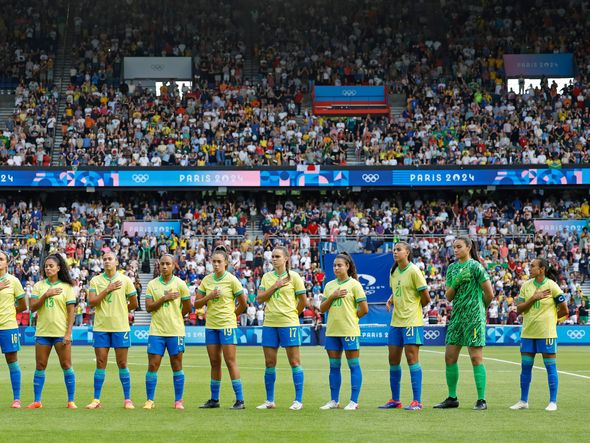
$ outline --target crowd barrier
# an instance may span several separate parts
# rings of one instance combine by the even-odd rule
[[[520,326],[496,326],[488,325],[486,335],[486,343],[490,346],[515,346],[520,344]],[[572,325],[572,326],[558,326],[558,344],[563,345],[590,345],[590,326]],[[387,344],[389,325],[361,325],[361,344],[371,346],[382,346]],[[255,326],[251,327],[238,327],[237,332],[238,345],[260,346],[262,342],[262,327]],[[424,326],[424,346],[444,346],[445,342],[446,328],[442,326]],[[302,337],[302,345],[307,346],[323,345],[325,340],[325,328],[317,331],[312,326],[302,325],[301,329]],[[185,344],[190,345],[205,345],[205,328],[201,326],[188,326],[186,330]],[[93,340],[93,332],[91,327],[73,327],[73,345],[91,345]],[[147,345],[149,326],[132,326],[129,333],[132,345]],[[20,333],[21,345],[35,345],[35,327],[20,327]]]

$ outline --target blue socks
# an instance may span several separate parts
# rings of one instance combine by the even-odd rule
[[[291,368],[292,370],[292,376],[295,389],[295,401],[302,402],[303,389],[304,383],[304,374],[303,369],[299,366],[295,366]]]
[[[145,380],[147,400],[149,400],[153,401],[155,397],[155,393],[157,384],[158,374],[157,372],[152,372],[148,371],[146,374],[146,378]]]
[[[411,379],[411,383],[413,394],[413,400],[417,401],[417,402],[421,403],[422,376],[422,370],[421,366],[419,362],[409,366],[410,373]]]
[[[362,384],[362,372],[358,358],[348,359],[348,364],[350,369],[351,377],[351,401],[358,403],[358,399],[359,397]]]
[[[94,399],[100,399],[101,393],[105,378],[106,374],[106,370],[104,369],[97,369],[99,368],[95,369],[94,378]]]
[[[556,365],[556,358],[545,358],[543,359],[547,373],[548,381],[550,396],[550,402],[557,402],[558,382],[558,375]]]
[[[68,402],[73,402],[75,395],[75,383],[76,385],[75,374],[73,368],[63,369],[64,376],[64,380],[66,387],[67,392]]]
[[[40,402],[45,380],[45,370],[35,370],[34,375],[33,381],[34,389],[34,401],[36,402]]]
[[[173,372],[173,381],[175,396],[175,401],[181,401],[183,397],[185,379],[184,370],[180,370],[178,371]]]
[[[232,380],[232,387],[234,391],[236,398],[237,401],[244,401],[242,385],[241,379],[235,379],[237,380]]]
[[[339,396],[341,385],[342,380],[341,375],[341,359],[331,358],[329,360],[330,368],[329,377],[329,381],[331,396],[331,400],[339,403]]]
[[[9,364],[8,365],[9,369],[12,388],[13,392],[13,396],[14,400],[20,400],[21,382],[21,370],[18,362],[14,362]]]
[[[211,399],[219,402],[220,394],[221,380],[217,380],[211,379],[210,381]]]
[[[125,400],[130,400],[130,391],[131,387],[130,378],[130,372],[128,368],[120,368],[119,371],[119,376],[121,384],[123,389],[124,397]]]
[[[534,363],[534,357],[526,355],[521,355],[521,372],[520,377],[521,397],[521,401],[528,402],[530,386],[532,379],[532,371]]]
[[[391,399],[398,401],[400,400],[401,384],[402,370],[401,365],[390,365],[390,377]]]
[[[267,401],[274,402],[274,390],[276,379],[276,368],[265,368],[264,379]]]

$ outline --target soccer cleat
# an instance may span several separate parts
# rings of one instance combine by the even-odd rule
[[[183,410],[185,409],[184,407],[183,400],[178,400],[180,401],[175,401],[174,408],[175,409],[179,410]]]
[[[69,409],[77,409],[77,404],[76,406],[75,402],[71,401],[72,402],[67,402],[67,404],[66,408]]]
[[[276,405],[274,401],[268,401],[268,400],[264,402],[266,403],[260,404],[262,405],[257,406],[257,409],[262,409],[260,410],[267,409],[272,409],[276,408]]]
[[[527,409],[529,408],[528,403],[521,400],[518,401],[518,402],[510,407],[511,410],[520,410]]]
[[[340,407],[339,403],[333,400],[331,400],[323,406],[322,406],[318,409],[324,410],[339,409]]]
[[[423,408],[422,402],[421,404],[420,402],[413,400],[409,405],[404,408],[406,410],[422,410]]]
[[[291,410],[299,410],[303,409],[303,404],[300,402],[296,400],[295,400],[291,406],[288,408]]]
[[[100,400],[96,399],[94,399],[91,403],[86,406],[86,409],[97,409],[101,407],[101,403]]]
[[[135,409],[135,407],[132,401],[128,399],[124,401],[124,409],[126,409],[130,410]]]
[[[557,403],[551,401],[545,409],[547,411],[554,412],[552,411],[557,411]]]
[[[378,408],[383,409],[400,409],[402,408],[402,404],[399,400],[395,400],[391,399],[389,401],[382,405],[378,406]]]
[[[236,401],[232,407],[229,408],[232,410],[241,410],[245,409],[245,404],[243,400],[236,400]]]
[[[355,401],[350,401],[348,405],[344,407],[344,410],[358,410],[359,408],[359,407],[358,403],[354,402]]]
[[[208,401],[203,404],[199,406],[199,408],[206,409],[215,408],[219,408],[220,406],[219,400],[209,399]]]
[[[38,409],[43,407],[41,402],[36,401],[28,405],[27,406],[26,408],[29,409]]]
[[[144,405],[143,408],[148,410],[155,409],[155,402],[152,400],[147,400]]]
[[[434,408],[439,409],[458,408],[459,407],[459,403],[458,398],[449,397],[442,402],[438,404],[434,405]]]
[[[475,404],[473,408],[475,410],[487,410],[487,405],[486,400],[480,399],[478,399]]]
[[[14,400],[11,406],[12,408],[19,409],[21,408],[21,401],[19,400]]]

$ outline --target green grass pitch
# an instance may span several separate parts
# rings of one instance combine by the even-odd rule
[[[489,411],[479,412],[471,410],[476,395],[470,363],[464,351],[460,360],[461,371],[458,394],[462,406],[457,410],[434,410],[431,405],[447,397],[442,348],[424,348],[420,356],[424,372],[423,399],[424,411],[380,410],[375,407],[390,398],[386,347],[363,347],[361,357],[364,379],[359,411],[319,411],[319,407],[329,400],[328,359],[320,347],[302,347],[302,365],[305,371],[304,410],[288,411],[294,395],[290,371],[283,350],[280,355],[277,373],[276,398],[277,410],[260,411],[254,408],[265,400],[262,348],[241,346],[238,351],[247,409],[243,411],[228,410],[234,399],[226,368],[224,369],[221,396],[222,408],[215,410],[199,410],[197,406],[209,398],[209,367],[205,347],[188,347],[184,358],[186,379],[184,412],[173,410],[172,374],[168,363],[160,368],[155,411],[142,410],[145,394],[144,378],[147,364],[146,347],[133,347],[129,358],[132,380],[132,396],[137,408],[134,412],[122,409],[123,397],[112,350],[102,397],[103,408],[93,411],[83,409],[92,398],[94,355],[91,347],[74,347],[73,356],[77,380],[76,400],[79,410],[67,410],[63,376],[55,355],[50,360],[43,397],[44,408],[32,411],[24,408],[33,398],[34,347],[24,347],[19,356],[23,373],[22,410],[10,410],[11,392],[6,363],[0,364],[0,441],[65,442],[74,441],[141,442],[212,441],[295,442],[350,441],[367,442],[396,441],[419,442],[423,441],[538,442],[549,438],[555,442],[583,441],[588,431],[588,402],[590,391],[590,347],[560,347],[557,368],[570,374],[560,373],[558,411],[550,413],[543,411],[548,402],[547,374],[541,369],[534,369],[529,411],[512,411],[507,408],[519,399],[519,365],[508,363],[520,361],[517,347],[490,347],[485,350],[488,379],[487,396]],[[409,371],[403,363],[402,400],[406,405],[411,399]],[[350,393],[348,368],[344,362],[341,404],[346,405]],[[543,367],[541,356],[537,356],[535,367]]]

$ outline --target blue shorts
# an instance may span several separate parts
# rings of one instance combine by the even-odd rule
[[[398,327],[390,326],[388,333],[388,346],[395,346],[402,347],[406,345],[416,345],[421,346],[424,342],[424,329],[422,326],[408,327]]]
[[[0,347],[3,354],[18,352],[20,349],[20,338],[18,329],[9,329],[5,330],[0,330]]]
[[[301,329],[299,326],[289,327],[273,327],[263,326],[262,341],[262,346],[267,347],[278,348],[279,346],[286,347],[301,346]]]
[[[163,356],[167,349],[169,356],[174,356],[185,351],[184,336],[173,336],[169,337],[150,335],[148,339],[148,346],[147,350],[148,354],[154,354],[158,355]]]
[[[237,337],[236,333],[235,328],[231,328],[217,329],[205,328],[206,338],[206,345],[237,345]]]
[[[337,336],[325,336],[325,349],[328,351],[341,351],[360,350],[360,341],[358,336],[349,336],[345,337]]]
[[[521,338],[520,351],[522,353],[530,353],[534,354],[538,353],[553,354],[557,353],[557,338],[543,338],[539,339],[525,338]]]
[[[53,346],[57,343],[63,342],[63,337],[50,337],[36,336],[35,340],[36,344],[48,346]]]
[[[129,348],[131,344],[129,334],[129,332],[107,332],[93,331],[93,348]]]

